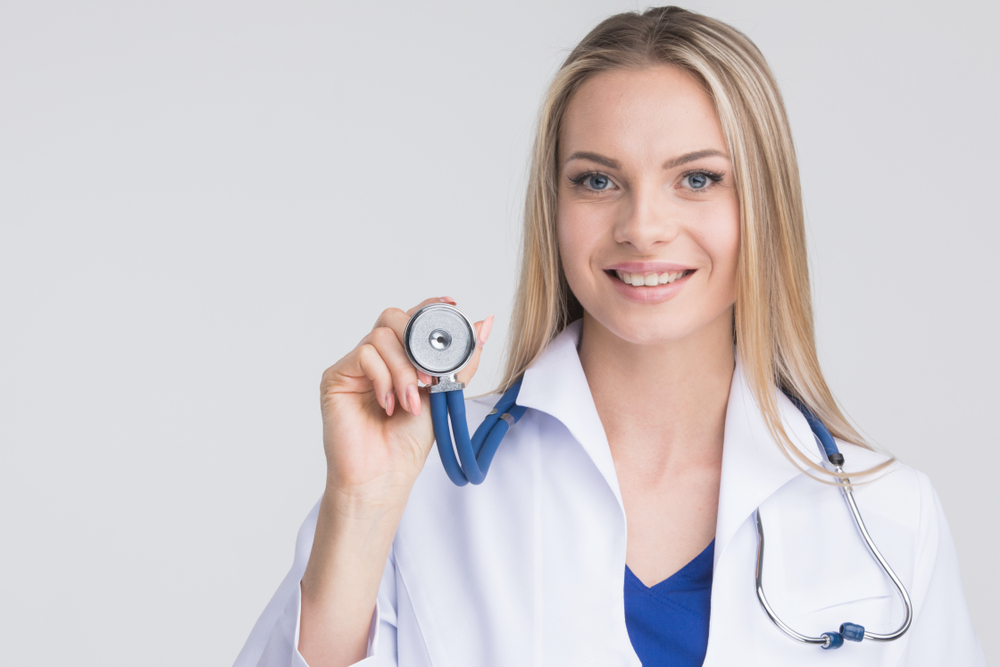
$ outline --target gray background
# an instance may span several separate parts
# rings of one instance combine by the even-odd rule
[[[321,492],[324,476],[317,389],[321,371],[356,345],[382,309],[448,293],[476,320],[496,312],[496,327],[472,391],[491,389],[509,320],[528,147],[541,93],[567,51],[604,16],[645,5],[579,0],[480,3],[438,0],[419,4],[231,2],[90,3],[2,2],[0,13],[0,663],[11,665],[229,665],[290,563],[297,527]],[[801,161],[821,356],[834,392],[869,437],[930,476],[950,517],[974,622],[983,640],[998,623],[995,514],[997,455],[996,253],[1000,94],[997,3],[732,1],[688,4],[748,32],[767,56],[783,89]]]

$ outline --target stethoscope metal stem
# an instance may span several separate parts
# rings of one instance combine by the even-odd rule
[[[755,575],[756,591],[758,599],[770,620],[780,629],[790,637],[802,643],[826,646],[831,642],[827,636],[813,637],[800,634],[782,621],[773,610],[767,600],[764,592],[763,583],[764,535],[759,506],[755,512],[755,518],[758,541]]]
[[[897,639],[908,630],[912,619],[912,606],[908,593],[900,580],[874,543],[866,527],[853,495],[849,478],[842,478],[844,483],[842,491],[854,521],[869,551],[895,586],[900,595],[904,605],[905,616],[901,626],[892,633],[880,634],[866,631],[851,638],[854,642],[866,639],[877,641],[889,641]],[[827,648],[836,648],[843,644],[846,625],[861,631],[861,626],[843,624],[839,632],[824,633],[818,637],[804,635],[794,630],[780,619],[767,601],[763,586],[764,534],[759,506],[755,512],[755,520],[758,543],[755,573],[756,594],[761,605],[769,619],[788,636],[802,643],[817,645]],[[836,473],[844,473],[841,465],[835,465]]]
[[[849,479],[844,478],[843,494],[850,509],[856,525],[870,552],[894,584],[903,601],[905,613],[904,621],[896,631],[886,634],[879,634],[865,631],[864,638],[876,641],[889,641],[897,639],[908,630],[912,619],[912,606],[908,593],[900,580],[880,552],[869,534],[854,498]],[[836,472],[843,473],[843,469],[836,465]]]

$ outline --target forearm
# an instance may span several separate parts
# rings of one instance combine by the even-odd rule
[[[320,505],[314,541],[308,564],[301,582],[301,619],[298,650],[311,667],[343,667],[365,658],[370,623],[386,561],[406,502],[374,505],[345,495],[328,488]]]

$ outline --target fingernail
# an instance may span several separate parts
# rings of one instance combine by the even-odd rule
[[[407,387],[406,392],[408,399],[408,405],[411,407],[410,412],[416,416],[419,416],[421,411],[421,403],[418,391],[416,385],[411,384]]]
[[[457,305],[457,301],[450,297],[441,297],[437,300],[440,302],[448,303],[451,305]]]
[[[482,348],[486,343],[490,335],[494,318],[494,315],[490,315],[484,322],[481,328],[478,340],[479,347]]]
[[[394,391],[389,391],[386,395],[385,401],[386,405],[386,412],[388,416],[392,415],[394,404]]]
[[[408,401],[408,397],[409,393],[407,388],[400,397],[401,403],[403,408],[409,411]]]

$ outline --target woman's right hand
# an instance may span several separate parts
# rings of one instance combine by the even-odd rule
[[[386,560],[412,486],[426,459],[434,440],[428,400],[417,386],[418,379],[429,385],[431,377],[418,373],[403,350],[403,331],[410,317],[423,306],[440,301],[456,305],[452,298],[428,299],[407,312],[391,308],[384,311],[373,328],[354,349],[323,373],[321,387],[324,446],[327,460],[327,487],[320,505],[311,553],[301,581],[301,620],[298,650],[311,665],[338,666],[352,664],[365,656],[369,628]],[[471,361],[458,375],[459,381],[468,383],[478,366],[481,351],[492,326],[492,317],[475,324],[477,344]]]
[[[383,311],[372,329],[355,348],[323,373],[321,384],[321,400],[324,446],[327,462],[327,489],[339,497],[363,501],[368,507],[404,504],[415,480],[425,462],[434,440],[427,390],[418,387],[417,380],[430,385],[431,377],[417,370],[409,360],[403,346],[403,331],[410,317],[427,304],[441,302],[456,304],[450,297],[427,299],[408,311],[392,308]],[[477,345],[471,360],[458,375],[459,381],[467,384],[478,368],[482,348],[489,336],[493,321],[491,317],[476,323]]]

